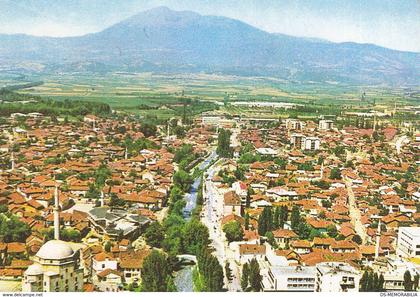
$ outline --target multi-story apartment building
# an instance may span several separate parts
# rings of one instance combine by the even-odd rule
[[[358,292],[359,290],[360,272],[350,265],[346,263],[340,262],[324,262],[316,265],[317,274],[316,272],[315,292]]]
[[[268,292],[283,292],[287,291],[292,292],[313,292],[315,287],[316,272],[316,268],[313,266],[273,266],[268,268],[264,278],[263,279],[263,291]]]
[[[420,257],[420,227],[400,227],[398,232],[397,251],[397,255],[408,258]]]

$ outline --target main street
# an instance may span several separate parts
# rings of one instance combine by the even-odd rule
[[[345,182],[348,194],[349,212],[351,220],[352,225],[354,226],[355,232],[359,235],[362,240],[362,243],[365,244],[367,243],[367,239],[368,237],[366,228],[363,224],[361,220],[361,213],[357,205],[356,201],[352,187],[352,183],[348,177],[345,177]]]
[[[225,277],[225,282],[229,291],[240,291],[240,283],[239,270],[235,262],[234,263],[233,253],[228,246],[224,233],[221,226],[221,220],[223,217],[223,195],[212,181],[212,179],[216,172],[220,171],[220,166],[216,163],[208,169],[206,173],[207,177],[204,186],[204,203],[201,216],[201,220],[208,228],[211,241],[211,245],[214,249],[214,255],[218,258],[219,262],[224,268],[226,262],[229,262],[232,273],[232,280],[229,282]]]

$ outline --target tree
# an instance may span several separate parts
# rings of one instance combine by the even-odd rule
[[[258,222],[258,232],[261,236],[265,236],[265,234],[273,229],[273,219],[271,210],[269,207],[265,207],[259,217]]]
[[[245,220],[244,224],[245,230],[248,230],[249,228],[250,221],[250,217],[248,213],[245,214],[245,219],[243,220]]]
[[[167,276],[167,277],[166,284],[167,282],[166,292],[177,292],[177,289],[173,279],[171,275]]]
[[[250,261],[249,270],[249,284],[252,292],[258,292],[262,290],[262,277],[260,273],[260,268],[258,263],[256,259],[254,258]]]
[[[280,218],[282,215],[281,210],[282,212],[282,208],[280,207],[276,207],[274,212],[273,221],[273,228],[276,229],[280,228]]]
[[[404,274],[404,290],[407,291],[411,291],[413,286],[411,275],[411,273],[407,270]]]
[[[367,288],[366,288],[368,292],[372,292],[374,289],[374,277],[373,273],[369,273],[368,275],[367,284]]]
[[[277,248],[277,244],[274,237],[273,233],[270,231],[268,231],[265,235],[267,238],[268,243],[272,246],[272,247]]]
[[[299,207],[296,205],[294,205],[292,209],[291,216],[291,226],[292,230],[296,231],[298,228],[300,221],[301,221]]]
[[[145,259],[143,263],[142,276],[142,290],[146,292],[163,292],[167,291],[168,287],[168,277],[171,277],[171,272],[168,265],[166,257],[160,252],[153,250]]]
[[[330,175],[330,179],[337,180],[341,179],[342,175],[341,177],[341,172],[339,168],[335,167],[331,169]]]
[[[162,225],[158,222],[154,222],[149,225],[144,234],[147,244],[153,247],[155,247],[160,248],[162,243],[165,238],[165,234]]]
[[[231,269],[228,261],[226,261],[225,266],[225,271],[226,277],[230,282],[232,279],[232,271]]]
[[[363,292],[367,292],[368,279],[369,275],[368,271],[364,271],[364,272],[360,280],[360,291]]]
[[[379,278],[377,273],[373,273],[373,290],[371,291],[378,292],[379,292]]]
[[[193,179],[188,173],[183,170],[179,170],[174,174],[173,179],[174,185],[176,185],[184,192],[188,192],[190,189],[192,182],[193,184]]]
[[[21,222],[17,216],[8,214],[0,214],[0,238],[2,238],[2,241],[7,243],[12,242],[25,242],[26,239],[31,233],[29,225],[23,222]]]
[[[359,245],[362,244],[362,238],[358,235],[357,234],[352,237],[352,241]]]
[[[414,290],[412,291],[417,291],[417,290],[419,286],[419,281],[420,275],[418,274],[417,273],[414,277],[412,289]]]
[[[242,270],[241,281],[241,287],[243,291],[247,291],[248,286],[249,282],[248,283],[249,275],[249,267],[248,263],[245,263],[243,266]]]
[[[221,129],[219,131],[218,138],[218,142],[217,149],[216,151],[219,156],[226,158],[231,158],[233,153],[232,149],[230,146],[230,136],[231,134],[229,130]]]
[[[239,241],[243,239],[244,233],[243,231],[240,223],[236,221],[232,221],[227,223],[223,226],[223,232],[224,232],[229,243],[235,241]]]
[[[157,131],[157,129],[156,125],[149,123],[142,123],[140,129],[140,130],[144,135],[147,138],[151,136],[155,136]]]
[[[284,228],[284,225],[288,218],[288,210],[287,206],[281,206],[280,210],[281,208],[279,219],[278,227],[280,228]]]
[[[304,222],[300,222],[297,229],[297,233],[299,234],[300,239],[310,239],[312,236],[312,238],[318,235],[318,234],[316,231],[314,234],[313,230],[317,231],[311,227],[306,223]]]
[[[109,241],[107,241],[104,246],[104,249],[106,252],[110,252],[112,247],[112,243]]]
[[[251,195],[253,195],[253,189],[250,187],[249,186],[247,190],[246,201],[246,208],[249,208],[250,207],[251,199]]]
[[[188,222],[184,227],[183,234],[183,245],[186,252],[195,255],[203,248],[207,247],[210,242],[209,239],[209,233],[208,228],[204,225],[197,219],[194,218]]]
[[[218,261],[216,257],[211,254],[207,248],[202,248],[197,255],[198,266],[199,272],[203,279],[205,287],[204,290],[208,292],[218,292],[222,290],[224,284],[223,279],[224,277],[223,268]]]
[[[381,292],[384,290],[384,284],[385,282],[383,274],[380,274],[378,282],[378,290],[376,291]]]
[[[327,226],[327,233],[329,237],[335,238],[338,234],[338,232],[336,226],[333,224]]]

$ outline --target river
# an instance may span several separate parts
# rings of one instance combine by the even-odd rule
[[[175,273],[174,282],[179,292],[193,292],[193,273],[194,265],[187,265]],[[190,192],[186,194],[184,198],[187,202],[183,212],[185,220],[191,220],[192,212],[196,206],[198,190],[201,182],[201,176],[195,179],[192,185]],[[199,166],[199,170],[203,170],[209,166],[213,160],[217,159],[217,155],[215,151],[213,151]]]

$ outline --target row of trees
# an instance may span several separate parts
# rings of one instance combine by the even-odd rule
[[[278,229],[279,228],[283,228],[285,223],[288,218],[288,211],[287,206],[278,206],[280,207],[275,207],[274,212],[268,207],[264,208],[263,211],[259,217],[258,222],[258,232],[261,236],[265,236],[267,232]]]
[[[75,100],[67,100],[61,101],[48,99],[42,99],[39,97],[30,97],[20,94],[18,94],[8,90],[1,90],[2,98],[11,98],[14,103],[0,104],[0,116],[8,116],[13,113],[23,113],[38,112],[48,116],[68,115],[77,116],[83,116],[88,114],[103,115],[107,115],[111,114],[111,109],[109,105],[104,103]],[[30,99],[35,101],[28,104],[22,104],[18,102]]]
[[[256,259],[254,257],[250,262],[243,265],[241,279],[241,287],[244,292],[258,292],[262,290],[262,278],[259,265]]]
[[[210,249],[206,246],[201,249],[199,253],[197,253],[198,270],[200,279],[202,280],[200,288],[200,291],[207,292],[219,292],[223,290],[223,286],[224,284],[223,280],[224,276],[222,267],[215,256],[211,254]]]
[[[384,277],[382,274],[378,275],[377,273],[365,271],[360,280],[360,291],[363,292],[379,292],[383,291],[384,287]]]

